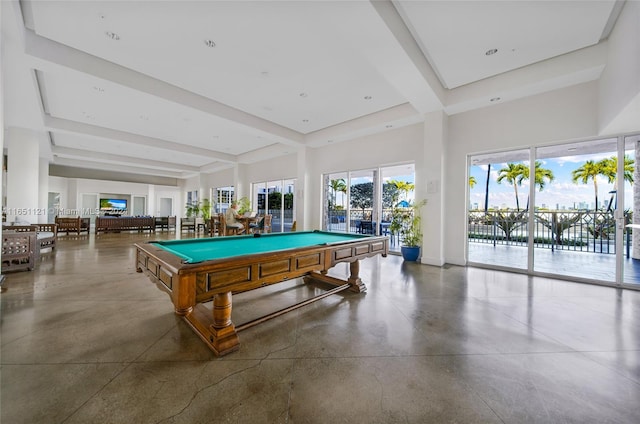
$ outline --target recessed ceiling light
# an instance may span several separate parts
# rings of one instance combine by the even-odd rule
[[[208,47],[212,48],[216,47],[216,43],[212,40],[206,39],[205,41],[204,39],[204,44]]]
[[[491,98],[490,101],[492,102],[496,102],[501,100],[501,98],[499,97],[493,97],[495,98]]]
[[[109,38],[116,41],[120,39],[120,36],[114,32],[108,31],[104,34]]]
[[[364,99],[367,100],[371,100],[372,98],[372,96],[365,96]]]
[[[301,94],[300,92],[300,97],[304,98],[308,97],[308,94],[304,92],[302,92]]]
[[[498,52],[498,50],[494,48],[494,49],[487,50],[485,53],[485,55],[489,56],[494,54]]]

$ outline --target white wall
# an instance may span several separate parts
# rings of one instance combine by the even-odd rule
[[[445,175],[444,198],[446,214],[444,234],[445,254],[446,262],[456,264],[466,264],[466,216],[467,202],[466,197],[468,181],[467,176],[467,155],[477,153],[512,149],[549,144],[565,140],[589,138],[597,135],[597,84],[592,82],[564,89],[456,115],[449,117],[449,138],[445,154]]]
[[[182,191],[179,187],[150,185],[151,184],[119,182],[113,181],[54,177],[50,176],[48,180],[48,192],[59,192],[61,196],[60,208],[69,211],[80,208],[82,194],[87,194],[91,193],[99,195],[102,194],[108,197],[121,198],[126,198],[129,202],[129,207],[132,207],[131,202],[132,196],[143,196],[147,198],[146,205],[148,214],[153,215],[156,213],[156,207],[159,197],[170,197],[174,199],[174,211],[178,212],[183,209],[182,196]]]

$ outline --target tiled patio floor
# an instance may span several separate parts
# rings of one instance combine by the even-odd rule
[[[615,255],[588,252],[554,251],[535,248],[534,253],[534,271],[587,279],[611,283],[615,282]],[[499,245],[495,246],[490,244],[474,243],[468,243],[469,262],[523,269],[527,269],[527,247]],[[624,258],[623,280],[625,284],[636,285],[640,288],[640,260]]]

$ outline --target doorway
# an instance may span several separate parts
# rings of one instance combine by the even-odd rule
[[[173,198],[161,197],[159,200],[159,216],[164,217],[169,216],[173,216]]]
[[[469,198],[467,242],[467,259],[473,265],[518,270],[537,275],[546,275],[599,284],[623,286],[640,289],[640,200],[640,190],[634,183],[640,176],[640,135],[635,134],[544,146],[533,148],[474,155],[468,157]],[[508,183],[509,190],[500,186],[499,178]]]

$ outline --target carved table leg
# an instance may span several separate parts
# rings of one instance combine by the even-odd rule
[[[350,290],[356,292],[362,292],[366,291],[366,286],[359,277],[359,260],[354,260],[356,261],[350,263],[350,276],[347,281],[351,285]]]
[[[213,323],[210,327],[211,337],[211,345],[217,355],[221,356],[239,349],[239,340],[234,326],[231,320],[232,302],[232,292],[225,292],[214,296],[213,303]]]

